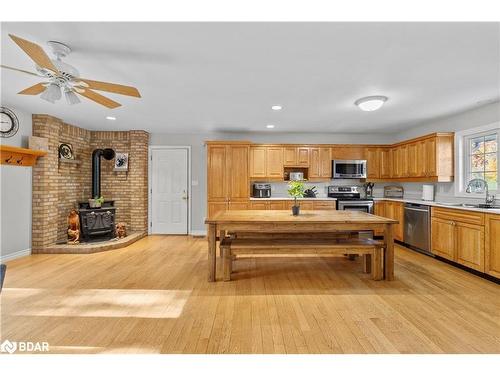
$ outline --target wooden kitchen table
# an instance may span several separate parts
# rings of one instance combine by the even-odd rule
[[[293,216],[290,210],[229,210],[216,213],[205,221],[208,226],[208,280],[212,282],[216,280],[216,251],[217,233],[233,232],[231,233],[245,232],[268,233],[318,233],[318,237],[322,233],[327,233],[351,231],[383,231],[385,248],[384,259],[384,275],[386,280],[394,280],[394,259],[393,226],[399,221],[358,211],[339,211],[335,210],[301,211],[299,216]]]

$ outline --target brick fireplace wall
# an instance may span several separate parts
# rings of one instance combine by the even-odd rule
[[[129,231],[147,232],[148,191],[147,186],[149,133],[139,130],[110,132],[106,131],[92,131],[68,124],[52,116],[33,114],[33,135],[49,139],[49,152],[33,167],[33,222],[32,245],[34,250],[66,241],[67,217],[70,210],[77,207],[79,202],[91,198],[91,154],[95,148],[111,148],[118,152],[129,152],[129,171],[114,171],[114,161],[101,160],[101,194],[107,200],[114,200],[117,211],[116,222],[126,222]],[[76,158],[81,164],[61,163],[58,158],[58,148],[60,143],[71,143]]]

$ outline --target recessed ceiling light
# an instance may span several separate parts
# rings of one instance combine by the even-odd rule
[[[107,121],[108,120],[112,120],[112,121],[116,120],[116,117],[110,116],[106,116]]]
[[[283,107],[280,105],[273,105],[271,108],[276,111],[282,110]]]
[[[383,105],[388,99],[386,96],[367,96],[356,100],[354,104],[358,106],[361,110],[366,111],[374,111],[380,109]]]
[[[272,129],[276,126],[272,124],[268,124],[267,126],[266,124],[266,128],[271,129]]]

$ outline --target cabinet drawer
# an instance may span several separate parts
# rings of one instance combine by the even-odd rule
[[[463,210],[456,209],[452,209],[437,207],[431,207],[431,213],[432,217],[442,218],[440,219],[455,221],[472,224],[479,225],[484,225],[484,214],[482,213]]]
[[[317,210],[336,210],[336,201],[314,201],[313,204],[314,209]]]

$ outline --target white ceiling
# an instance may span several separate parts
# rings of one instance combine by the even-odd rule
[[[91,129],[143,129],[156,133],[188,133],[218,131],[266,131],[265,124],[276,124],[272,132],[299,132],[386,133],[404,130],[418,122],[459,112],[500,98],[500,23],[2,23],[1,46],[1,63],[33,71],[33,63],[8,37],[8,32],[38,43],[49,51],[46,41],[57,40],[70,45],[75,51],[64,60],[79,69],[82,77],[136,86],[142,94],[142,99],[105,94],[124,105],[114,110],[109,110],[82,98],[82,104],[68,106],[64,100],[51,104],[36,97],[17,95],[18,91],[39,82],[39,78],[3,69],[1,73],[2,103],[34,113],[48,113],[71,123]],[[352,102],[366,95],[386,95],[390,100],[378,112],[361,112]],[[270,110],[274,103],[285,107],[280,113]],[[118,120],[113,122],[105,120],[106,115],[116,116]]]

